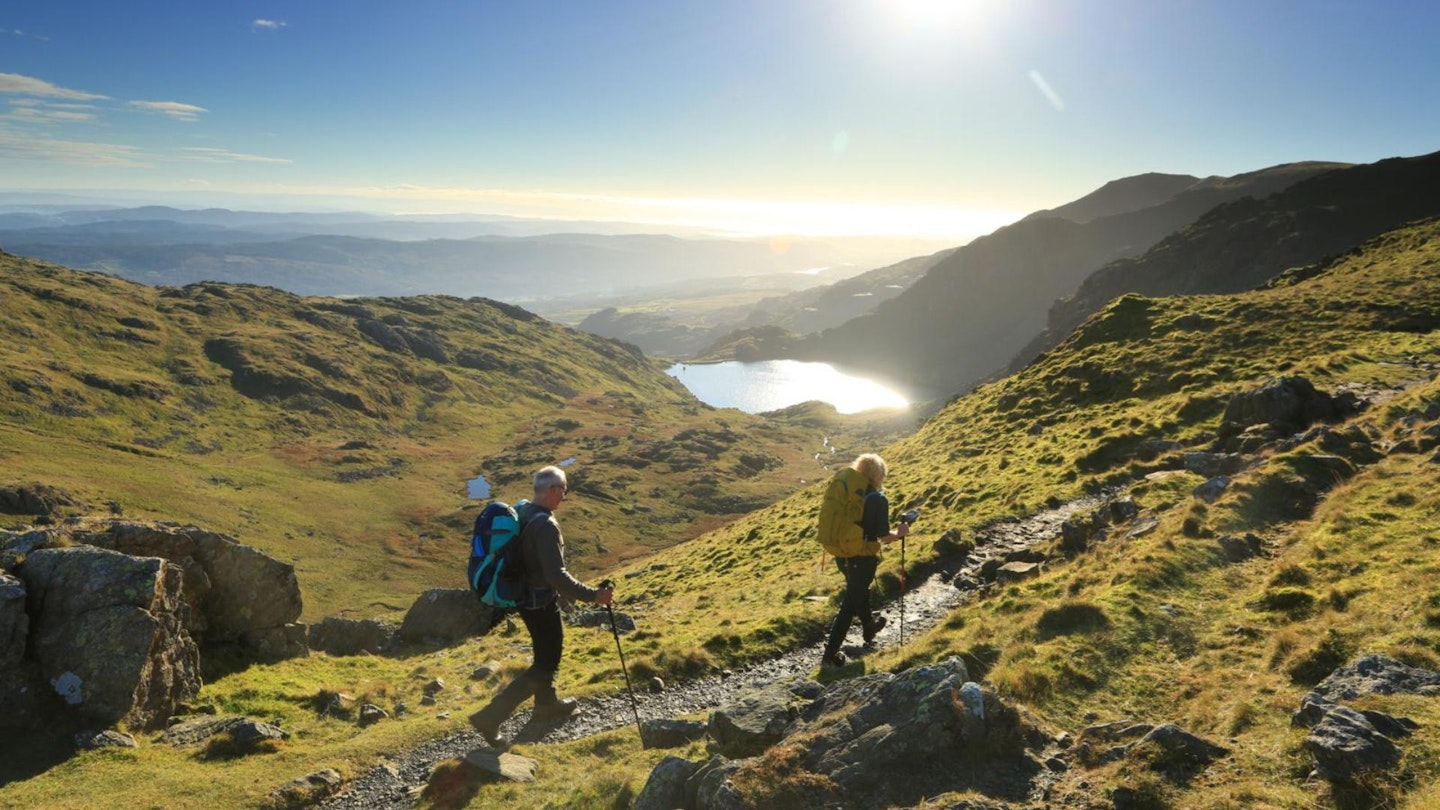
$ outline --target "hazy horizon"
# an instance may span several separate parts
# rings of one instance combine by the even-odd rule
[[[183,208],[221,207],[267,211],[356,211],[390,215],[457,215],[644,224],[657,230],[737,235],[896,236],[965,242],[1037,210],[1074,200],[1114,179],[1146,173],[1231,175],[1304,159],[1361,163],[1433,152],[1440,112],[1425,81],[1437,67],[1428,40],[1440,17],[1432,4],[1315,2],[1151,4],[1133,0],[735,0],[716,4],[590,3],[484,4],[444,0],[415,8],[372,0],[257,10],[165,0],[134,6],[79,0],[0,9],[0,191],[102,195]]]

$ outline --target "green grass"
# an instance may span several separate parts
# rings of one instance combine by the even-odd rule
[[[1087,806],[1117,785],[1169,807],[1425,807],[1435,799],[1440,768],[1440,704],[1413,696],[1367,697],[1362,706],[1414,718],[1422,728],[1405,741],[1402,771],[1338,792],[1305,780],[1310,766],[1289,718],[1312,683],[1338,661],[1372,651],[1440,669],[1440,466],[1431,462],[1440,429],[1440,333],[1440,224],[1430,221],[1387,235],[1302,281],[1239,295],[1166,299],[1122,298],[1028,368],[948,404],[911,435],[884,447],[892,505],[926,509],[908,544],[907,561],[916,572],[989,521],[1030,512],[1105,487],[1125,483],[1155,530],[1123,541],[1117,533],[1070,560],[1054,560],[1041,578],[996,590],[900,648],[869,655],[852,672],[893,670],[958,654],[1045,729],[1071,732],[1111,719],[1175,723],[1232,751],[1205,772],[1183,780],[1164,776],[1143,758],[1073,769],[1060,777],[1051,801]],[[626,553],[597,558],[618,577],[620,606],[641,624],[625,650],[634,668],[667,680],[745,663],[818,637],[834,608],[839,579],[822,561],[812,533],[821,485],[813,475],[791,475],[795,494],[744,514],[695,518],[695,537],[663,549],[637,541]],[[235,673],[205,687],[203,699],[285,718],[297,735],[274,755],[292,768],[228,760],[222,768],[150,746],[136,754],[143,766],[112,767],[115,755],[87,755],[6,788],[6,798],[35,806],[104,794],[153,804],[167,794],[136,774],[168,768],[193,791],[229,789],[253,798],[293,776],[331,765],[351,774],[445,725],[427,713],[364,730],[315,716],[305,702],[320,689],[369,689],[403,703],[430,676],[465,685],[473,665],[492,658],[518,668],[526,659],[503,633],[433,654],[337,663],[323,656]],[[251,448],[251,462],[226,473],[240,488],[188,482],[170,508],[216,519],[220,528],[245,529],[239,508],[197,503],[285,485],[324,517],[328,539],[385,546],[388,557],[424,568],[427,548],[391,532],[410,513],[414,528],[457,519],[456,501],[425,494],[464,467],[449,430],[467,426],[458,403],[440,422],[375,436],[377,458],[404,458],[404,479],[340,486],[314,473],[340,442],[290,441]],[[1143,452],[1151,440],[1178,441],[1191,451],[1212,445],[1227,398],[1281,375],[1304,375],[1325,391],[1345,385],[1404,390],[1352,420],[1344,443],[1319,435],[1292,447],[1270,448],[1211,505],[1190,495],[1203,478],[1180,471],[1177,451]],[[629,800],[665,752],[639,751],[633,735],[618,732],[563,746],[544,746],[540,786],[475,786],[452,765],[435,778],[461,800],[432,798],[436,805],[605,806]],[[518,476],[541,452],[574,453],[581,439],[634,431],[643,434],[630,448],[665,452],[692,441],[666,419],[686,412],[653,402],[625,417],[614,399],[577,397],[541,418],[572,418],[582,424],[550,446],[493,435],[483,453],[510,453]],[[139,500],[163,515],[166,483],[199,463],[201,483],[222,470],[162,444],[146,457],[112,449],[84,492],[92,497],[133,464]],[[620,688],[612,640],[597,630],[570,633],[561,690],[581,694]],[[786,434],[811,416],[792,413],[782,425],[695,410],[710,431],[745,429],[745,450],[782,453]],[[775,797],[804,795],[810,778],[778,754],[735,776]],[[37,460],[57,432],[26,422],[0,456],[61,477],[63,460]],[[625,517],[599,495],[561,517],[580,547]],[[395,593],[373,580],[353,586],[311,574],[304,585],[327,584],[326,604],[361,611],[368,594]],[[1264,555],[1231,562],[1217,539],[1249,533],[1263,539]],[[457,719],[494,687],[471,684],[441,703]],[[617,461],[593,486],[631,473]],[[288,528],[315,555],[325,543]],[[899,559],[886,555],[880,577],[895,577]],[[272,548],[284,536],[255,525]],[[629,491],[674,481],[664,474]]]

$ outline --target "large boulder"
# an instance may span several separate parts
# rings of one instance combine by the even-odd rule
[[[184,626],[181,592],[181,568],[158,558],[138,558],[95,547],[40,549],[28,554],[18,572],[25,585],[31,626],[29,655],[38,663],[41,674],[76,712],[105,725],[123,723],[140,730],[162,726],[179,704],[197,695],[200,685],[198,648]]]
[[[197,528],[171,524],[110,520],[91,520],[79,524],[69,532],[75,541],[139,556],[159,556],[181,567],[185,575],[185,590],[194,610],[192,632],[205,643],[243,641],[248,635],[294,623],[304,608],[294,567],[225,536]]]
[[[1344,706],[1332,706],[1311,730],[1302,744],[1314,759],[1317,773],[1331,781],[1346,781],[1364,773],[1389,769],[1397,766],[1402,756],[1399,748],[1375,727],[1373,723],[1362,713]]]
[[[728,757],[747,757],[757,755],[783,738],[789,725],[799,715],[795,696],[784,685],[777,684],[743,693],[733,702],[714,711],[709,719],[708,730],[720,753]]]
[[[490,611],[479,600],[473,592],[467,589],[431,589],[418,597],[407,613],[396,636],[397,641],[404,643],[449,646],[483,633],[489,626]]]
[[[1350,392],[1344,392],[1338,398],[1317,389],[1307,378],[1295,376],[1275,379],[1257,389],[1237,394],[1228,401],[1222,420],[1221,435],[1235,435],[1249,427],[1267,424],[1286,434],[1297,432],[1317,422],[1343,418],[1359,411],[1363,403]]]

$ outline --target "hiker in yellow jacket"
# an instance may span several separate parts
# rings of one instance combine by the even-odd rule
[[[885,462],[878,454],[862,454],[849,466],[864,478],[867,485],[864,495],[862,513],[859,523],[864,542],[852,550],[836,553],[836,563],[845,577],[845,587],[842,604],[832,624],[822,658],[822,667],[841,667],[847,662],[840,649],[851,624],[857,616],[861,621],[864,642],[868,645],[885,625],[885,617],[871,613],[869,602],[869,589],[876,572],[881,546],[907,536],[910,527],[902,522],[891,527],[889,523],[889,501],[881,489],[888,470]]]

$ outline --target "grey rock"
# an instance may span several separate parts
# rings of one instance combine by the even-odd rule
[[[1192,490],[1192,495],[1208,503],[1213,503],[1220,498],[1228,488],[1231,480],[1223,475],[1209,479]]]
[[[1213,478],[1231,476],[1241,471],[1244,466],[1244,457],[1237,453],[1186,452],[1182,457],[1184,469],[1188,471],[1207,478]]]
[[[335,617],[328,617],[309,628],[308,645],[310,649],[335,655],[381,654],[389,647],[398,627],[394,623],[373,619],[358,620]]]
[[[1144,747],[1151,744],[1164,752],[1160,760],[1172,769],[1191,770],[1202,769],[1217,758],[1228,755],[1229,751],[1223,747],[1209,742],[1180,728],[1174,724],[1163,724],[1156,727],[1142,737],[1132,748]]]
[[[490,748],[480,748],[472,751],[463,758],[466,763],[507,780],[522,783],[535,782],[538,764],[536,760],[509,753],[502,753]]]
[[[572,621],[576,626],[611,629],[610,614],[605,611],[590,610],[579,613]],[[632,617],[620,611],[614,611],[614,617],[615,629],[622,634],[635,631],[638,627]]]
[[[375,723],[390,717],[390,714],[377,705],[366,703],[361,706],[358,721],[360,725],[365,726],[371,725]]]
[[[114,730],[106,730],[98,732],[87,731],[76,733],[74,740],[78,749],[85,750],[94,750],[111,747],[132,748],[138,747],[136,740],[132,735]]]
[[[634,810],[673,810],[687,806],[686,783],[701,765],[679,757],[667,755],[651,772],[635,801]]]
[[[262,663],[275,663],[287,659],[304,657],[309,654],[308,638],[309,626],[301,623],[289,623],[283,625],[264,628],[242,634],[240,642],[255,661]]]
[[[162,727],[178,703],[192,699],[200,688],[198,647],[183,626],[180,567],[157,558],[138,558],[102,549],[79,546],[71,548],[40,549],[28,555],[20,571],[32,607],[29,656],[38,662],[40,673],[76,712],[108,726],[122,723],[138,730]]]
[[[1330,781],[1347,781],[1360,774],[1393,768],[1400,762],[1401,752],[1391,741],[1379,732],[1362,713],[1343,706],[1334,706],[1313,728],[1302,744],[1313,757],[1317,773]]]
[[[1410,736],[1413,732],[1419,728],[1419,724],[1408,718],[1398,717],[1374,710],[1361,710],[1361,714],[1375,727],[1378,732],[1393,740],[1399,739]]]
[[[1000,566],[996,573],[995,581],[1004,584],[1018,582],[1039,576],[1043,567],[1040,563],[1026,562],[1010,562]]]
[[[710,716],[708,731],[721,753],[730,757],[746,757],[756,755],[783,738],[787,728],[798,714],[794,696],[781,685],[773,685],[744,693],[734,702],[716,710]]]
[[[206,642],[241,641],[248,633],[295,623],[304,608],[294,567],[226,536],[197,528],[167,524],[105,519],[83,521],[70,530],[75,541],[139,556],[159,556],[180,566],[185,573],[185,589],[194,609],[190,627],[192,634]]]
[[[647,748],[672,748],[684,746],[705,736],[708,728],[706,723],[698,721],[671,719],[647,719],[640,722],[640,732]]]
[[[395,637],[398,643],[449,646],[481,634],[489,627],[490,611],[481,603],[473,592],[467,589],[431,589],[417,598],[407,613]]]
[[[1440,695],[1440,673],[1409,666],[1385,655],[1367,655],[1348,666],[1338,669],[1316,686],[1314,691],[1327,700],[1334,702],[1353,699],[1367,694],[1401,694]]]
[[[1312,728],[1320,722],[1328,711],[1337,705],[1318,692],[1312,691],[1302,698],[1300,708],[1291,715],[1291,726],[1301,728]]]
[[[289,734],[277,726],[243,716],[203,716],[191,719],[170,727],[161,736],[161,742],[177,747],[187,747],[206,742],[219,735],[227,734],[237,746],[252,749],[267,740],[281,741],[289,738]]]
[[[325,769],[293,779],[272,791],[270,796],[278,804],[285,807],[301,807],[313,805],[338,792],[344,781],[340,773],[333,769]]]

